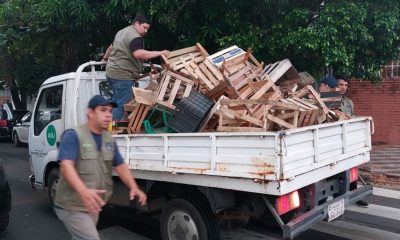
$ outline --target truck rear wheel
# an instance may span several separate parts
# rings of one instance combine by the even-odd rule
[[[48,176],[47,181],[47,190],[49,201],[49,202],[51,209],[54,205],[54,199],[58,182],[59,176],[59,169],[55,167],[56,168],[51,169]]]
[[[196,200],[188,200],[181,198],[176,198],[171,200],[170,200],[164,208],[161,217],[161,235],[163,240],[184,240],[188,239],[193,240],[215,240],[219,239],[219,231],[215,216],[208,207]]]

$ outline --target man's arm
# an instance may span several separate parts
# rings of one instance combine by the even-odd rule
[[[150,51],[142,49],[139,49],[133,52],[133,57],[138,58],[136,59],[146,60],[154,58],[159,57],[162,55],[163,55],[166,57],[167,57],[171,54],[170,53],[168,50],[156,51]]]
[[[111,43],[110,45],[107,49],[103,57],[104,60],[108,60],[109,57],[112,51],[112,49],[113,45]]]
[[[146,205],[147,197],[145,193],[141,191],[134,178],[126,163],[124,163],[119,165],[114,168],[115,172],[119,175],[120,178],[124,183],[130,190],[130,200],[133,200],[136,196],[138,199],[142,206]]]
[[[99,195],[101,194],[105,194],[107,190],[88,189],[80,178],[74,166],[75,162],[72,160],[61,160],[60,163],[60,172],[69,185],[78,193],[82,202],[85,207],[89,212],[94,213],[101,211],[101,207],[105,205],[105,203]]]

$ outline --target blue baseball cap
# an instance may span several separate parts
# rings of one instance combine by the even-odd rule
[[[92,108],[93,109],[97,107],[98,106],[103,106],[111,104],[113,106],[111,107],[116,107],[117,105],[115,102],[110,99],[108,99],[101,95],[95,95],[90,99],[88,104],[88,108]]]
[[[336,88],[338,86],[338,82],[336,78],[332,77],[328,77],[323,79],[319,82],[322,83],[323,83],[327,85],[332,88]]]

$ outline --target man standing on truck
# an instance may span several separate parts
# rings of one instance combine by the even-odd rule
[[[139,78],[142,69],[143,61],[163,55],[168,57],[170,53],[168,50],[156,51],[148,51],[144,49],[144,42],[143,38],[146,34],[150,26],[148,19],[142,15],[137,15],[130,26],[126,27],[118,32],[115,37],[114,41],[110,46],[104,56],[102,62],[107,61],[106,70],[107,78],[112,87],[114,92],[113,99],[117,105],[113,111],[113,120],[120,120],[123,115],[123,105],[128,102],[133,98],[133,94],[132,90],[133,82]]]
[[[63,223],[72,236],[72,239],[80,239],[100,240],[96,227],[101,209],[106,203],[111,196],[113,183],[112,176],[112,167],[129,189],[129,196],[131,200],[136,198],[142,205],[146,205],[146,195],[139,188],[127,165],[122,158],[120,154],[113,138],[106,130],[109,124],[112,120],[112,111],[115,104],[112,100],[107,99],[100,95],[96,95],[89,100],[87,114],[88,119],[87,123],[65,131],[62,138],[59,150],[58,160],[60,163],[60,177],[54,201],[54,209],[58,217]]]
[[[352,117],[353,113],[354,105],[352,100],[346,96],[346,94],[348,90],[348,80],[342,76],[337,76],[338,81],[338,85],[340,90],[340,94],[342,98],[341,105],[341,111]],[[369,204],[362,200],[358,200],[355,204],[360,207],[367,208]],[[350,187],[351,189],[349,190],[353,190],[357,188],[356,182]]]

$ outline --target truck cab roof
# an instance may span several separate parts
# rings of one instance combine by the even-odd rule
[[[71,73],[67,73],[51,77],[46,80],[45,81],[43,84],[44,85],[52,84],[58,82],[68,80],[73,80],[76,78],[77,74],[76,72],[69,72]],[[82,80],[90,80],[92,77],[92,73],[90,72],[82,72],[80,78]],[[106,79],[106,76],[105,71],[96,71],[96,78],[99,79]]]

